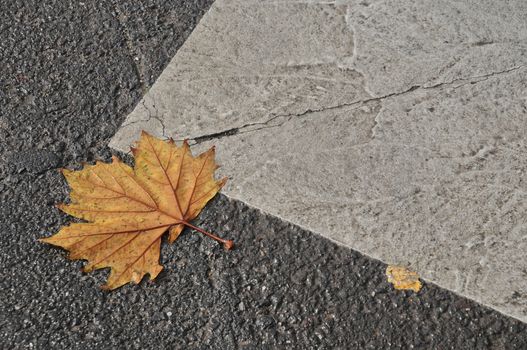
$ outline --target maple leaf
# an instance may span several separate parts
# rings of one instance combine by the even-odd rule
[[[111,163],[97,162],[93,165],[86,165],[79,171],[61,169],[71,189],[71,203],[57,205],[61,210],[73,216],[88,221],[83,223],[73,223],[60,229],[58,233],[40,241],[64,248],[69,251],[69,258],[89,260],[83,270],[87,272],[110,266],[111,272],[104,289],[114,289],[130,282],[139,283],[147,273],[152,281],[164,268],[159,264],[161,237],[168,230],[170,243],[174,242],[186,226],[196,230],[222,243],[228,249],[232,248],[234,242],[222,239],[189,223],[217,193],[225,183],[227,179],[215,180],[214,173],[217,168],[214,147],[196,157],[191,154],[189,145],[185,140],[181,147],[176,146],[173,140],[163,141],[152,136],[143,131],[140,140],[132,150],[136,163],[133,169],[114,156]]]
[[[402,266],[395,266],[389,265],[386,269],[386,274],[388,282],[392,284],[396,290],[412,290],[417,293],[421,289],[422,285],[419,279],[419,275],[415,272],[408,269]]]

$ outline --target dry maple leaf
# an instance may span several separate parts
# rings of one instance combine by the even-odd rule
[[[395,289],[400,290],[412,290],[417,293],[421,289],[422,285],[419,280],[419,276],[417,273],[410,270],[402,266],[395,266],[389,265],[386,270],[386,274],[388,282],[392,283]]]
[[[196,157],[192,156],[188,143],[184,141],[181,147],[176,146],[173,140],[163,141],[143,132],[138,143],[132,150],[136,163],[133,169],[114,156],[111,163],[98,162],[94,165],[85,165],[81,171],[61,170],[71,188],[71,203],[57,206],[64,212],[88,222],[82,223],[73,223],[60,229],[58,233],[41,241],[58,246],[70,251],[69,258],[89,260],[83,270],[87,272],[110,266],[111,272],[104,289],[114,289],[130,282],[139,283],[146,273],[152,281],[163,269],[159,263],[161,236],[168,231],[170,244],[177,238],[186,225],[222,243],[228,249],[232,248],[234,242],[220,238],[189,223],[215,195],[226,182],[225,178],[218,181],[213,178],[216,168],[214,147]]]

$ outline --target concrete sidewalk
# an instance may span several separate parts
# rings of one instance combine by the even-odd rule
[[[527,196],[526,177],[527,91],[527,3],[521,0],[509,2],[403,1],[271,1],[217,0],[178,53],[112,139],[110,146],[124,152],[143,129],[160,136],[193,140],[197,151],[216,144],[222,174],[232,179],[223,193],[385,262],[412,266],[427,280],[527,322]]]

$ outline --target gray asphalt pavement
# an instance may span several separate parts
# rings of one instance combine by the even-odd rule
[[[155,282],[125,287],[113,292],[99,290],[108,272],[81,273],[83,263],[68,261],[64,251],[36,242],[39,237],[50,235],[72,219],[61,213],[52,205],[67,200],[68,189],[57,167],[79,167],[80,162],[109,158],[111,152],[107,146],[109,139],[189,34],[212,1],[125,1],[71,2],[59,0],[37,1],[7,1],[1,3],[0,21],[0,241],[0,349],[107,349],[120,348],[273,349],[278,348],[325,349],[527,349],[527,325],[428,283],[418,294],[394,291],[384,277],[385,265],[318,236],[220,195],[204,211],[196,224],[236,241],[237,249],[227,252],[215,243],[192,231],[186,231],[174,245],[163,245],[161,261],[165,268]]]

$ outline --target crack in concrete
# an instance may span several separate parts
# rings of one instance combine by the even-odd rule
[[[145,104],[145,99],[142,100],[142,104],[144,108],[148,111],[148,119],[144,122],[148,122],[152,119],[154,119],[158,121],[162,128],[162,135],[165,139],[169,138],[166,135],[166,127],[163,120],[164,113],[160,118],[159,113],[159,112],[156,106],[155,96],[153,94],[152,97],[152,108],[154,109],[155,113],[156,114],[152,114],[151,110]]]
[[[405,90],[371,98],[314,109],[311,108],[299,113],[285,114],[277,114],[265,121],[261,122],[248,123],[241,126],[228,129],[213,133],[197,136],[187,140],[193,141],[193,144],[197,144],[214,139],[219,139],[235,135],[246,133],[259,131],[263,129],[280,127],[295,118],[301,117],[315,113],[322,112],[350,107],[357,107],[374,102],[382,102],[387,99],[394,98],[407,94],[420,89],[425,90],[436,89],[453,85],[460,82],[464,83],[453,87],[454,90],[469,84],[475,84],[489,79],[496,76],[513,72],[525,67],[525,65],[520,65],[505,70],[472,77],[455,79],[451,81],[438,83],[428,86],[424,83],[419,85],[414,85]],[[373,137],[373,130],[378,124],[377,117],[379,113],[375,117],[375,124],[372,128],[372,139]],[[273,125],[268,125],[278,119],[285,119],[281,122]]]
[[[152,117],[159,122],[162,128],[162,135],[165,139],[169,139],[168,138],[166,134],[166,128],[162,118],[163,118],[163,116],[159,117],[157,115]]]
[[[125,128],[135,124],[142,123],[148,123],[153,119],[157,120],[161,126],[162,130],[162,135],[165,139],[169,139],[166,135],[166,127],[163,120],[164,114],[160,116],[155,103],[155,99],[152,95],[153,102],[152,106],[155,112],[155,114],[153,114],[149,107],[146,106],[146,101],[144,98],[140,101],[143,107],[147,112],[149,116],[145,119],[141,119],[132,121],[128,123],[122,125],[121,128]]]
[[[501,71],[495,72],[491,72],[486,74],[464,78],[460,78],[447,82],[442,82],[427,86],[426,83],[419,85],[418,84],[418,88],[427,89],[432,89],[444,86],[445,85],[452,85],[458,82],[463,82],[463,84],[454,87],[454,89],[464,86],[468,84],[473,84],[488,80],[489,78],[503,74],[506,74],[526,67],[526,65],[520,65],[516,66]]]
[[[162,128],[162,135],[165,139],[169,139],[168,138],[166,135],[166,128],[163,120],[164,114],[160,117],[159,116],[159,112],[156,106],[157,105],[154,94],[153,96],[152,94],[152,99],[153,103],[152,106],[155,112],[155,115],[152,115],[149,109],[148,109],[150,117],[158,121],[160,124]],[[146,109],[146,107],[143,102],[143,105]]]

